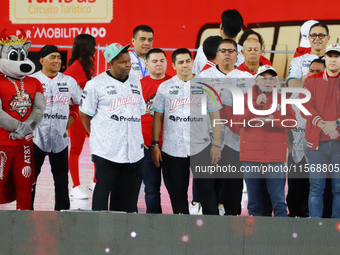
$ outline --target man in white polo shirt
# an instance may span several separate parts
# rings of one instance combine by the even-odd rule
[[[140,81],[135,77],[129,74],[131,67],[130,57],[127,50],[130,45],[123,46],[118,43],[113,43],[106,48],[104,55],[110,66],[109,70],[100,74],[86,84],[82,97],[80,109],[80,115],[84,125],[90,136],[90,147],[92,158],[96,166],[97,172],[96,174],[97,182],[93,195],[92,210],[108,210],[108,198],[111,191],[110,210],[132,212],[137,212],[137,203],[141,181],[141,171],[140,169],[144,155],[143,150],[143,140],[141,128],[141,117],[145,112],[146,107],[143,99]]]

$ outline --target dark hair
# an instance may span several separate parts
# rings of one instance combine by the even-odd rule
[[[221,41],[218,46],[218,48],[219,48],[221,44],[226,43],[233,44],[233,45],[235,48],[237,52],[237,45],[235,41],[231,39],[225,39],[221,40]]]
[[[318,22],[320,23],[313,24],[310,28],[309,33],[310,35],[310,33],[312,29],[312,28],[317,27],[321,27],[325,28],[327,36],[329,35],[329,30],[326,24],[322,23]]]
[[[163,53],[166,58],[166,55],[164,51],[162,49],[158,48],[154,48],[150,50],[149,50],[147,54],[146,55],[146,60],[148,60],[151,54],[156,53]]]
[[[257,36],[258,37],[258,41],[259,41],[262,47],[263,47],[264,42],[262,36],[258,33],[256,31],[249,29],[251,30],[248,30],[244,31],[244,32],[241,36],[238,43],[239,45],[243,46],[244,42],[248,39],[249,35],[253,34]]]
[[[324,65],[325,66],[326,66],[325,61],[324,59],[317,58],[313,60],[310,64],[310,66],[314,63],[320,63]]]
[[[209,36],[208,39],[207,37],[203,43],[203,51],[208,60],[214,60],[216,57],[216,55],[218,48],[219,45],[222,40],[222,37],[218,36]]]
[[[177,55],[184,54],[189,54],[191,59],[192,59],[192,57],[191,53],[188,49],[184,48],[178,48],[180,49],[176,49],[172,54],[172,62],[175,63],[176,61],[176,59]]]
[[[139,31],[150,32],[153,34],[154,34],[154,32],[152,28],[150,26],[146,25],[140,25],[136,27],[133,31],[133,37],[134,39]]]
[[[75,60],[79,60],[86,74],[86,77],[89,81],[95,70],[94,67],[94,57],[96,41],[94,37],[88,34],[79,34],[79,35],[75,37],[74,42],[72,49],[72,53],[71,57],[68,62],[69,67]]]
[[[239,32],[240,32],[243,25],[243,19],[240,13],[235,9],[230,9],[225,11],[224,11],[221,16],[221,23],[223,27],[223,31],[226,36],[232,38],[236,37]]]

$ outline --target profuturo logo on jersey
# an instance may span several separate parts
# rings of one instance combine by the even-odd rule
[[[7,156],[5,152],[1,151],[0,154],[0,179],[3,180],[4,174],[4,170],[7,159]]]
[[[194,106],[198,106],[198,108],[201,104],[201,96],[195,95],[190,95],[185,99],[178,98],[172,99],[170,99],[170,105],[169,112],[173,112],[174,111],[180,107],[191,105]]]
[[[25,166],[22,170],[22,174],[25,178],[29,178],[31,176],[32,172],[32,170],[30,166]]]
[[[175,122],[202,122],[205,120],[202,118],[193,117],[187,116],[189,117],[184,118],[177,116],[171,115],[170,114],[169,119]]]
[[[111,105],[109,111],[109,112],[113,112],[120,108],[124,106],[131,105],[139,105],[141,99],[139,95],[138,96],[134,94],[130,94],[125,98],[120,98],[122,97],[111,99]]]
[[[10,0],[10,19],[13,24],[34,23],[105,23],[109,23],[113,18],[113,0]]]

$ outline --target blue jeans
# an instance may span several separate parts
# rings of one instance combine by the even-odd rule
[[[144,148],[144,160],[142,168],[142,179],[145,186],[144,190],[145,192],[145,201],[147,209],[146,212],[149,213],[162,213],[160,194],[161,178],[161,167],[157,167],[153,162],[151,158],[151,148],[148,149]]]
[[[285,193],[286,173],[282,172],[266,172],[265,174],[259,173],[249,172],[245,172],[244,174],[248,192],[248,209],[249,215],[258,216],[263,216],[262,195],[261,182],[261,178],[265,178],[272,205],[274,212],[274,216],[287,217],[287,205],[285,201]],[[264,166],[270,166],[278,168],[285,165],[282,163],[270,163],[248,162],[242,162],[243,166],[249,169],[253,166],[257,166],[259,170]]]
[[[308,157],[310,169],[309,174],[310,189],[309,196],[309,213],[310,217],[315,218],[321,218],[323,211],[323,197],[326,181],[327,171],[330,169],[334,170],[331,172],[332,180],[332,191],[333,195],[332,214],[332,218],[340,218],[340,171],[340,141],[325,141],[319,143],[318,150],[314,150],[308,149],[307,155]],[[316,171],[319,166],[322,170],[319,172],[312,172],[312,166]],[[327,167],[324,170],[323,166]],[[334,172],[335,169],[338,172]]]

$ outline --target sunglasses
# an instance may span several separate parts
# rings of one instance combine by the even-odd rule
[[[230,54],[234,54],[232,53],[236,52],[236,49],[230,49],[220,48],[219,50],[218,48],[218,52],[222,52],[220,53],[224,54],[228,52]]]

